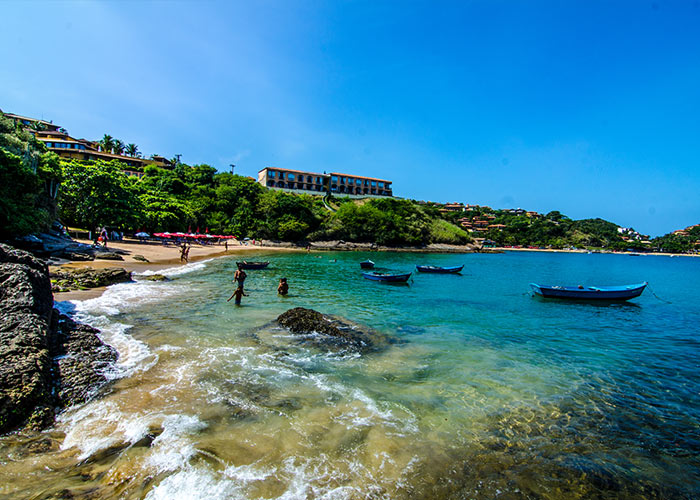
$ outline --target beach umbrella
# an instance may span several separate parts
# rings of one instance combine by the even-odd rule
[[[142,231],[135,234],[136,237],[141,238],[146,238],[150,236],[148,233]]]

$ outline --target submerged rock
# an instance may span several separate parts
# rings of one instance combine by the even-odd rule
[[[116,352],[101,342],[94,328],[78,324],[53,309],[53,300],[47,265],[29,254],[0,243],[0,434],[24,426],[38,430],[52,424],[56,409],[86,401],[93,395],[98,387],[106,382],[103,372],[108,365],[116,360]]]
[[[135,260],[143,262],[149,262],[149,260],[145,257],[142,255],[134,255],[133,258]]]
[[[160,274],[155,274],[151,275],[145,276],[141,279],[148,281],[170,281],[170,278],[164,275]]]
[[[88,267],[77,269],[57,269],[51,272],[52,290],[58,292],[107,286],[118,283],[131,281],[131,273],[122,268],[115,268],[95,269]]]
[[[336,316],[326,315],[311,309],[299,307],[288,310],[279,316],[277,322],[306,343],[332,350],[348,350],[356,352],[365,353],[382,349],[389,345],[390,340],[387,336],[367,327]]]

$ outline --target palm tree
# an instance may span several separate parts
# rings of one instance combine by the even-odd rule
[[[125,149],[125,145],[122,140],[116,139],[113,148],[114,154],[121,155],[123,155]]]
[[[103,152],[106,152],[111,153],[114,147],[114,140],[111,135],[105,134],[102,139],[98,142]]]
[[[131,143],[126,146],[125,150],[126,154],[132,157],[140,157],[141,155],[136,144],[132,143]]]

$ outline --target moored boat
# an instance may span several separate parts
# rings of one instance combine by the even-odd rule
[[[370,272],[368,273],[362,273],[363,277],[367,279],[375,281],[396,282],[407,282],[410,277],[411,277],[412,273],[406,273],[394,274],[388,273]]]
[[[418,272],[429,273],[440,273],[444,274],[451,273],[458,273],[462,271],[464,265],[458,266],[445,267],[433,266],[425,266],[417,265],[416,268]]]
[[[530,285],[534,293],[545,298],[573,299],[574,300],[596,300],[625,301],[637,297],[641,295],[648,283],[645,282],[640,284],[625,285],[619,286],[595,286],[585,287],[581,285],[577,286],[544,286],[532,283]]]
[[[373,269],[375,265],[376,264],[372,261],[368,259],[367,260],[360,263],[360,267],[363,269]]]
[[[237,261],[236,263],[239,268],[244,269],[264,269],[269,265],[270,261],[256,261],[258,262],[252,261]]]

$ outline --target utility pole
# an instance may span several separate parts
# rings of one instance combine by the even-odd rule
[[[183,155],[179,154],[175,154],[175,156],[177,159],[176,165],[177,165],[181,163],[180,158]]]
[[[234,172],[235,164],[230,164],[231,169],[231,173],[233,176]]]

